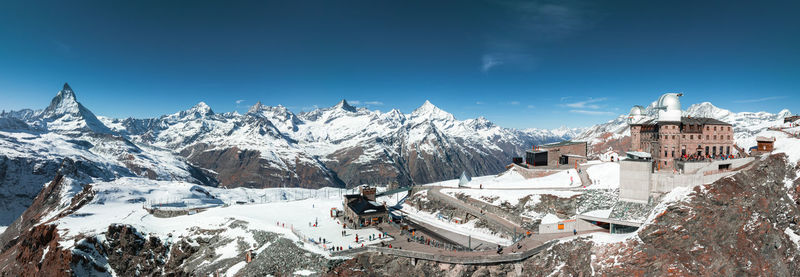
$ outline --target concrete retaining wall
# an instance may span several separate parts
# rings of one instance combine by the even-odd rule
[[[620,199],[627,201],[647,203],[650,195],[650,177],[652,170],[652,163],[649,161],[622,160],[619,162],[620,166],[620,190],[619,195]]]
[[[539,234],[556,233],[572,233],[574,230],[579,232],[590,231],[598,231],[604,229],[581,219],[577,219],[575,220],[566,220],[558,223],[542,224],[539,225]],[[558,229],[558,226],[562,224],[564,225],[564,229]]]

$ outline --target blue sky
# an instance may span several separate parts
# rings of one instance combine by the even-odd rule
[[[282,104],[296,112],[335,104],[342,98],[372,109],[411,111],[427,99],[461,119],[483,116],[504,127],[527,128],[579,127],[607,121],[636,104],[648,104],[664,92],[685,92],[683,103],[710,102],[733,111],[777,111],[786,107],[796,112],[800,77],[800,25],[798,1],[741,2],[731,1],[499,1],[147,1],[3,1],[0,8],[0,109],[44,108],[64,82],[70,82],[80,101],[97,114],[115,117],[153,117],[188,108],[203,100],[217,112],[242,111],[259,100],[268,105]]]

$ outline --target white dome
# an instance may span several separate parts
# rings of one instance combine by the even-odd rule
[[[681,110],[681,106],[679,98],[683,94],[670,93],[666,93],[660,97],[657,104],[658,108],[663,109],[668,111],[672,110],[676,110],[680,111]]]
[[[643,116],[644,114],[644,108],[638,105],[636,105],[631,108],[629,116]]]

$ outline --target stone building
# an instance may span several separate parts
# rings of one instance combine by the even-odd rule
[[[651,153],[656,170],[674,169],[676,160],[714,159],[729,158],[735,152],[732,125],[712,118],[694,117],[681,117],[681,108],[679,98],[682,94],[667,93],[659,98],[656,108],[658,115],[654,118],[648,118],[644,113],[644,109],[638,105],[632,108],[629,119],[631,138],[631,151]]]
[[[344,209],[344,215],[347,226],[357,229],[386,222],[388,219],[388,211],[386,207],[376,202],[376,188],[367,186],[360,186],[360,194],[354,194],[344,195],[344,201],[343,205]]]

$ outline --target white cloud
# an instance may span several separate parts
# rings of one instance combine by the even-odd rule
[[[527,105],[528,110],[529,109],[532,109],[536,107],[533,105]]]
[[[369,105],[378,106],[384,105],[384,103],[380,101],[368,101],[364,102],[365,105]]]
[[[478,105],[482,105],[486,103],[479,101],[478,101],[474,104]]]
[[[351,100],[347,101],[349,103],[347,104],[354,105],[360,105],[361,103],[361,101],[357,100]]]
[[[237,105],[240,104],[246,100],[238,99],[240,100],[236,100],[235,102]]]
[[[596,104],[591,104],[594,103],[601,102],[607,100],[606,98],[589,98],[588,100],[570,103],[565,104],[564,106],[572,108],[583,109],[597,109],[601,108],[601,106]]]
[[[570,112],[575,113],[589,115],[614,115],[614,113],[606,111],[585,110],[570,110]]]
[[[518,101],[511,101],[510,104],[513,105],[518,105],[521,103]]]
[[[766,101],[782,99],[786,98],[786,96],[771,96],[769,97],[765,97],[761,98],[751,99],[737,100],[733,102],[737,103],[751,103],[762,102]]]
[[[497,55],[489,54],[484,54],[482,58],[482,70],[483,72],[487,72],[493,68],[497,66],[502,65],[504,62]]]

